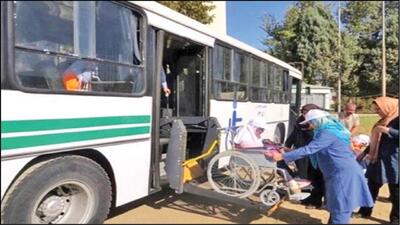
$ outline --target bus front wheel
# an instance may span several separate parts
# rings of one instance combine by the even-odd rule
[[[27,224],[38,223],[101,223],[106,219],[111,203],[111,184],[107,175],[103,168],[93,160],[80,156],[69,155],[58,157],[35,164],[23,172],[15,181],[9,189],[3,199],[1,205],[1,223],[23,223]]]

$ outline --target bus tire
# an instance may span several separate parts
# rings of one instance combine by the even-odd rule
[[[2,200],[1,205],[1,223],[23,223],[27,224],[38,223],[103,223],[107,216],[111,205],[111,183],[107,174],[103,168],[93,160],[85,157],[72,155],[58,157],[41,162],[34,165],[25,170],[13,183]]]

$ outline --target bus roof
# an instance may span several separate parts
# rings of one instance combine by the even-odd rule
[[[224,43],[226,43],[248,52],[254,55],[267,60],[283,67],[289,70],[289,75],[302,80],[302,75],[300,71],[287,63],[249,45],[227,35],[219,33],[213,31],[205,25],[154,1],[129,1],[132,3],[143,8],[146,14],[149,24],[153,26],[192,40],[211,47],[214,47],[216,39]]]

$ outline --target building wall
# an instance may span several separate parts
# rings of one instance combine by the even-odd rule
[[[308,95],[306,92],[306,88],[304,88],[308,85],[303,85],[302,93],[301,98],[301,106],[312,103],[317,105],[322,108],[326,110],[333,110],[335,109],[331,109],[331,105],[335,102],[332,101],[332,88],[327,87],[325,88],[319,87],[321,88],[310,88],[310,92]],[[292,87],[292,97],[294,100],[295,96],[295,93],[296,89]]]
[[[212,4],[216,6],[215,7],[210,13],[210,15],[214,15],[214,19],[212,23],[207,25],[208,26],[214,31],[219,33],[226,34],[227,34],[227,30],[226,13],[226,1],[213,1]]]

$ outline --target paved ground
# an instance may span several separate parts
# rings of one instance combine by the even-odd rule
[[[307,209],[302,205],[285,202],[269,216],[262,215],[253,210],[241,208],[233,205],[189,194],[176,195],[173,191],[166,191],[156,194],[139,202],[121,209],[104,223],[110,224],[119,223],[137,223],[141,224],[160,223],[173,223],[210,224],[215,223],[220,224],[225,223],[280,224],[291,224],[293,223],[302,224],[306,223],[313,224],[327,223],[329,215],[327,211],[315,209]],[[355,224],[374,224],[387,223],[391,205],[385,199],[388,195],[388,189],[386,184],[381,190],[371,219],[351,219],[350,223]]]

